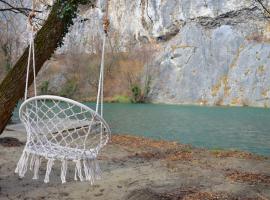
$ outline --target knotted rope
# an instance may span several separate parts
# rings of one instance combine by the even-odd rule
[[[33,0],[32,10],[29,14],[28,21],[31,30],[30,31],[28,57],[28,61],[26,71],[25,100],[22,104],[19,111],[20,118],[26,128],[28,136],[26,145],[22,155],[18,163],[15,171],[20,177],[24,176],[27,170],[29,161],[30,170],[34,170],[34,175],[33,179],[37,179],[42,156],[47,159],[47,167],[44,182],[49,182],[49,177],[55,160],[59,160],[62,162],[61,171],[61,177],[62,183],[66,183],[67,163],[68,160],[73,160],[75,163],[75,180],[80,179],[80,181],[86,180],[92,183],[100,177],[100,169],[96,160],[99,151],[108,141],[111,133],[109,127],[102,117],[103,115],[103,95],[104,67],[106,38],[108,34],[109,24],[107,13],[103,20],[104,32],[102,54],[100,70],[99,85],[97,99],[96,112],[88,107],[78,102],[63,97],[47,95],[41,96],[37,96],[36,81],[34,35],[37,29],[35,28],[34,19],[36,17]],[[29,75],[31,64],[32,68],[34,85],[34,97],[27,100],[29,81]],[[99,113],[99,102],[100,104],[100,116]]]
[[[28,19],[28,23],[30,27],[31,31],[30,32],[29,44],[28,57],[27,68],[26,77],[25,92],[24,99],[26,100],[27,98],[29,82],[29,75],[31,62],[31,58],[32,56],[32,61],[34,85],[34,95],[37,96],[36,78],[35,60],[35,53],[34,36],[35,32],[37,29],[34,24],[33,20],[35,17],[36,15],[34,7],[35,8],[34,0],[33,2],[32,5],[32,10],[29,14]]]
[[[101,63],[99,79],[98,93],[97,96],[96,109],[96,113],[98,113],[99,111],[99,102],[101,102],[100,104],[100,114],[102,118],[103,116],[103,107],[104,89],[104,70],[105,52],[106,40],[108,35],[109,27],[110,24],[108,16],[108,12],[109,0],[108,0],[106,4],[105,14],[103,18],[103,31],[104,29],[103,40],[102,52]]]

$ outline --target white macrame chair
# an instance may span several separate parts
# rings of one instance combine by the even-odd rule
[[[42,158],[47,160],[47,167],[44,182],[49,183],[49,176],[53,165],[56,160],[61,161],[61,179],[62,183],[66,182],[67,165],[69,160],[75,162],[75,171],[74,179],[82,181],[86,180],[93,184],[95,180],[100,178],[100,169],[97,161],[97,157],[100,150],[106,145],[109,140],[111,132],[109,127],[103,118],[103,105],[104,57],[106,38],[106,33],[104,33],[102,54],[97,98],[96,109],[95,111],[81,103],[63,97],[48,95],[37,96],[36,83],[34,35],[34,28],[32,27],[30,38],[25,93],[25,100],[20,107],[19,112],[20,119],[24,125],[27,133],[27,141],[24,149],[15,171],[20,177],[24,177],[28,169],[32,170],[34,174],[33,179],[38,179],[39,168],[41,164]],[[31,60],[33,69],[34,97],[27,99],[29,75]]]

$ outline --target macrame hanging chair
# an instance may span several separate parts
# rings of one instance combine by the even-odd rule
[[[38,179],[39,168],[43,159],[47,160],[47,167],[44,182],[49,183],[49,176],[55,161],[61,161],[61,179],[62,183],[66,183],[66,177],[68,165],[68,161],[73,161],[75,166],[74,179],[82,181],[89,181],[92,185],[95,180],[100,178],[100,169],[97,161],[97,157],[101,149],[106,145],[109,140],[111,132],[109,127],[103,118],[103,93],[104,71],[104,56],[108,22],[104,24],[104,30],[102,54],[96,108],[97,109],[93,110],[83,104],[70,99],[58,96],[47,95],[37,96],[36,83],[34,35],[35,30],[31,20],[34,15],[32,12],[30,19],[31,30],[29,42],[29,49],[25,91],[24,102],[20,105],[19,114],[20,119],[24,125],[27,133],[27,141],[21,157],[18,162],[17,167],[15,171],[20,177],[24,177],[29,167],[34,174],[33,179]],[[31,60],[32,62],[34,93],[34,97],[27,98],[28,90],[28,85]]]

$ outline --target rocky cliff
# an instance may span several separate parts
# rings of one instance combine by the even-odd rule
[[[270,106],[270,19],[257,1],[250,0],[158,0],[110,0],[109,9],[109,14],[111,22],[111,27],[119,36],[122,49],[131,44],[136,45],[146,44],[155,47],[155,52],[151,64],[151,80],[149,97],[152,102],[169,103],[198,104]],[[81,34],[80,41],[76,41],[84,50],[82,41],[89,40],[89,27],[85,32],[75,28],[70,35],[76,32]],[[84,17],[89,16],[88,10],[81,15]],[[270,1],[263,1],[264,5],[270,6]]]
[[[149,82],[150,86],[148,97],[151,102],[160,103],[200,104],[213,105],[235,105],[270,106],[270,19],[268,14],[257,0],[109,0],[110,34],[112,46],[119,52],[132,52],[136,54],[143,51],[146,47],[151,49],[151,56],[145,56],[149,59],[137,57],[137,61],[141,59],[151,78]],[[65,39],[65,45],[56,52],[65,56],[71,52],[79,54],[96,54],[99,48],[101,27],[99,18],[101,14],[100,8],[95,10],[82,6],[80,16]],[[124,70],[129,71],[132,67],[134,62],[122,62],[122,65],[130,65]],[[266,8],[270,7],[270,0],[262,1]],[[104,7],[104,0],[98,3],[99,8]],[[145,69],[141,69],[140,76],[144,75]],[[59,82],[52,79],[51,84]],[[114,79],[122,79],[123,75]],[[122,73],[113,73],[117,76]],[[110,86],[115,84],[106,83]],[[119,83],[119,87],[123,84]]]
[[[162,49],[155,59],[156,68],[155,79],[152,84],[151,97],[153,101],[158,102],[185,103],[196,103],[226,105],[230,104],[235,105],[254,105],[258,106],[269,105],[270,63],[270,25],[269,21],[265,20],[262,12],[258,5],[252,1],[205,1],[162,1],[151,6],[152,20],[154,24],[150,29],[151,36],[160,42]]]

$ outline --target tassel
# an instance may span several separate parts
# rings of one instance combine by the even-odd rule
[[[83,162],[84,166],[84,170],[85,176],[87,181],[90,181],[91,185],[93,185],[95,181],[96,180],[100,179],[101,175],[101,171],[97,161],[93,159],[85,159]]]
[[[88,167],[87,162],[84,158],[83,162],[84,168],[85,177],[86,181],[90,181],[90,176]]]
[[[98,162],[95,158],[95,160],[93,160],[94,164],[94,168],[95,178],[96,180],[100,180],[101,178],[101,170]]]
[[[24,161],[22,166],[22,170],[20,174],[19,175],[20,177],[24,177],[24,176],[27,171],[28,166],[28,162],[29,156],[30,154],[26,152],[25,160]]]
[[[51,172],[52,167],[54,163],[54,159],[50,158],[49,160],[48,158],[46,173],[44,181],[46,183],[50,182],[49,181],[49,176]]]
[[[31,172],[33,170],[36,157],[34,154],[33,154],[30,161],[30,167],[29,168]]]
[[[86,178],[86,180],[91,182],[91,186],[92,185],[94,181],[93,180],[93,176],[91,164],[90,160],[86,159],[85,161],[84,159],[84,170]]]
[[[93,185],[95,180],[93,166],[93,160],[91,159],[89,160],[88,161],[88,166],[90,179],[91,185]]]
[[[82,180],[83,182],[82,169],[81,162],[82,161],[78,160],[73,161],[76,163],[75,170],[75,175],[74,180],[78,181],[77,180],[77,173],[78,175],[78,176],[81,182]]]
[[[22,167],[21,168],[23,161],[24,163],[25,157],[25,152],[24,150],[17,164],[15,171],[15,173],[19,173],[19,171],[20,171]]]
[[[24,154],[22,154],[20,159],[15,170],[15,173],[18,173],[21,178],[24,177],[24,176],[27,171],[28,166],[29,152],[28,154],[25,150],[23,153]]]
[[[34,164],[34,174],[33,179],[36,180],[39,178],[38,173],[41,162],[41,157],[37,156],[36,156]]]
[[[77,177],[77,173],[76,160],[73,160],[74,163],[75,161],[75,167],[74,180],[77,181],[78,180]]]
[[[83,160],[84,170],[86,180],[91,182],[92,185],[92,179],[93,179],[91,171],[92,170],[91,167],[89,160]]]
[[[77,169],[75,165],[75,167],[74,180],[77,181]]]
[[[62,183],[66,183],[66,179],[67,167],[67,160],[63,159],[62,161],[61,174],[61,179]]]
[[[84,170],[85,180],[90,182],[92,186],[93,185],[95,181],[101,178],[101,170],[99,166],[98,161],[95,159],[86,159],[82,160],[74,160],[75,164],[75,169],[74,180],[76,180],[80,179],[80,181],[84,181],[84,177],[82,173],[82,170]],[[24,176],[27,171],[29,158],[31,157],[31,159],[29,165],[30,170],[34,172],[33,179],[38,179],[39,177],[38,173],[40,168],[41,162],[42,157],[37,155],[33,155],[24,150],[24,151],[20,158],[14,173],[18,173],[20,177],[24,177]],[[47,167],[44,182],[47,183],[49,182],[49,177],[54,163],[54,159],[53,158],[49,158],[47,162]],[[67,160],[63,159],[62,161],[61,172],[61,179],[62,183],[66,183],[67,165]]]

